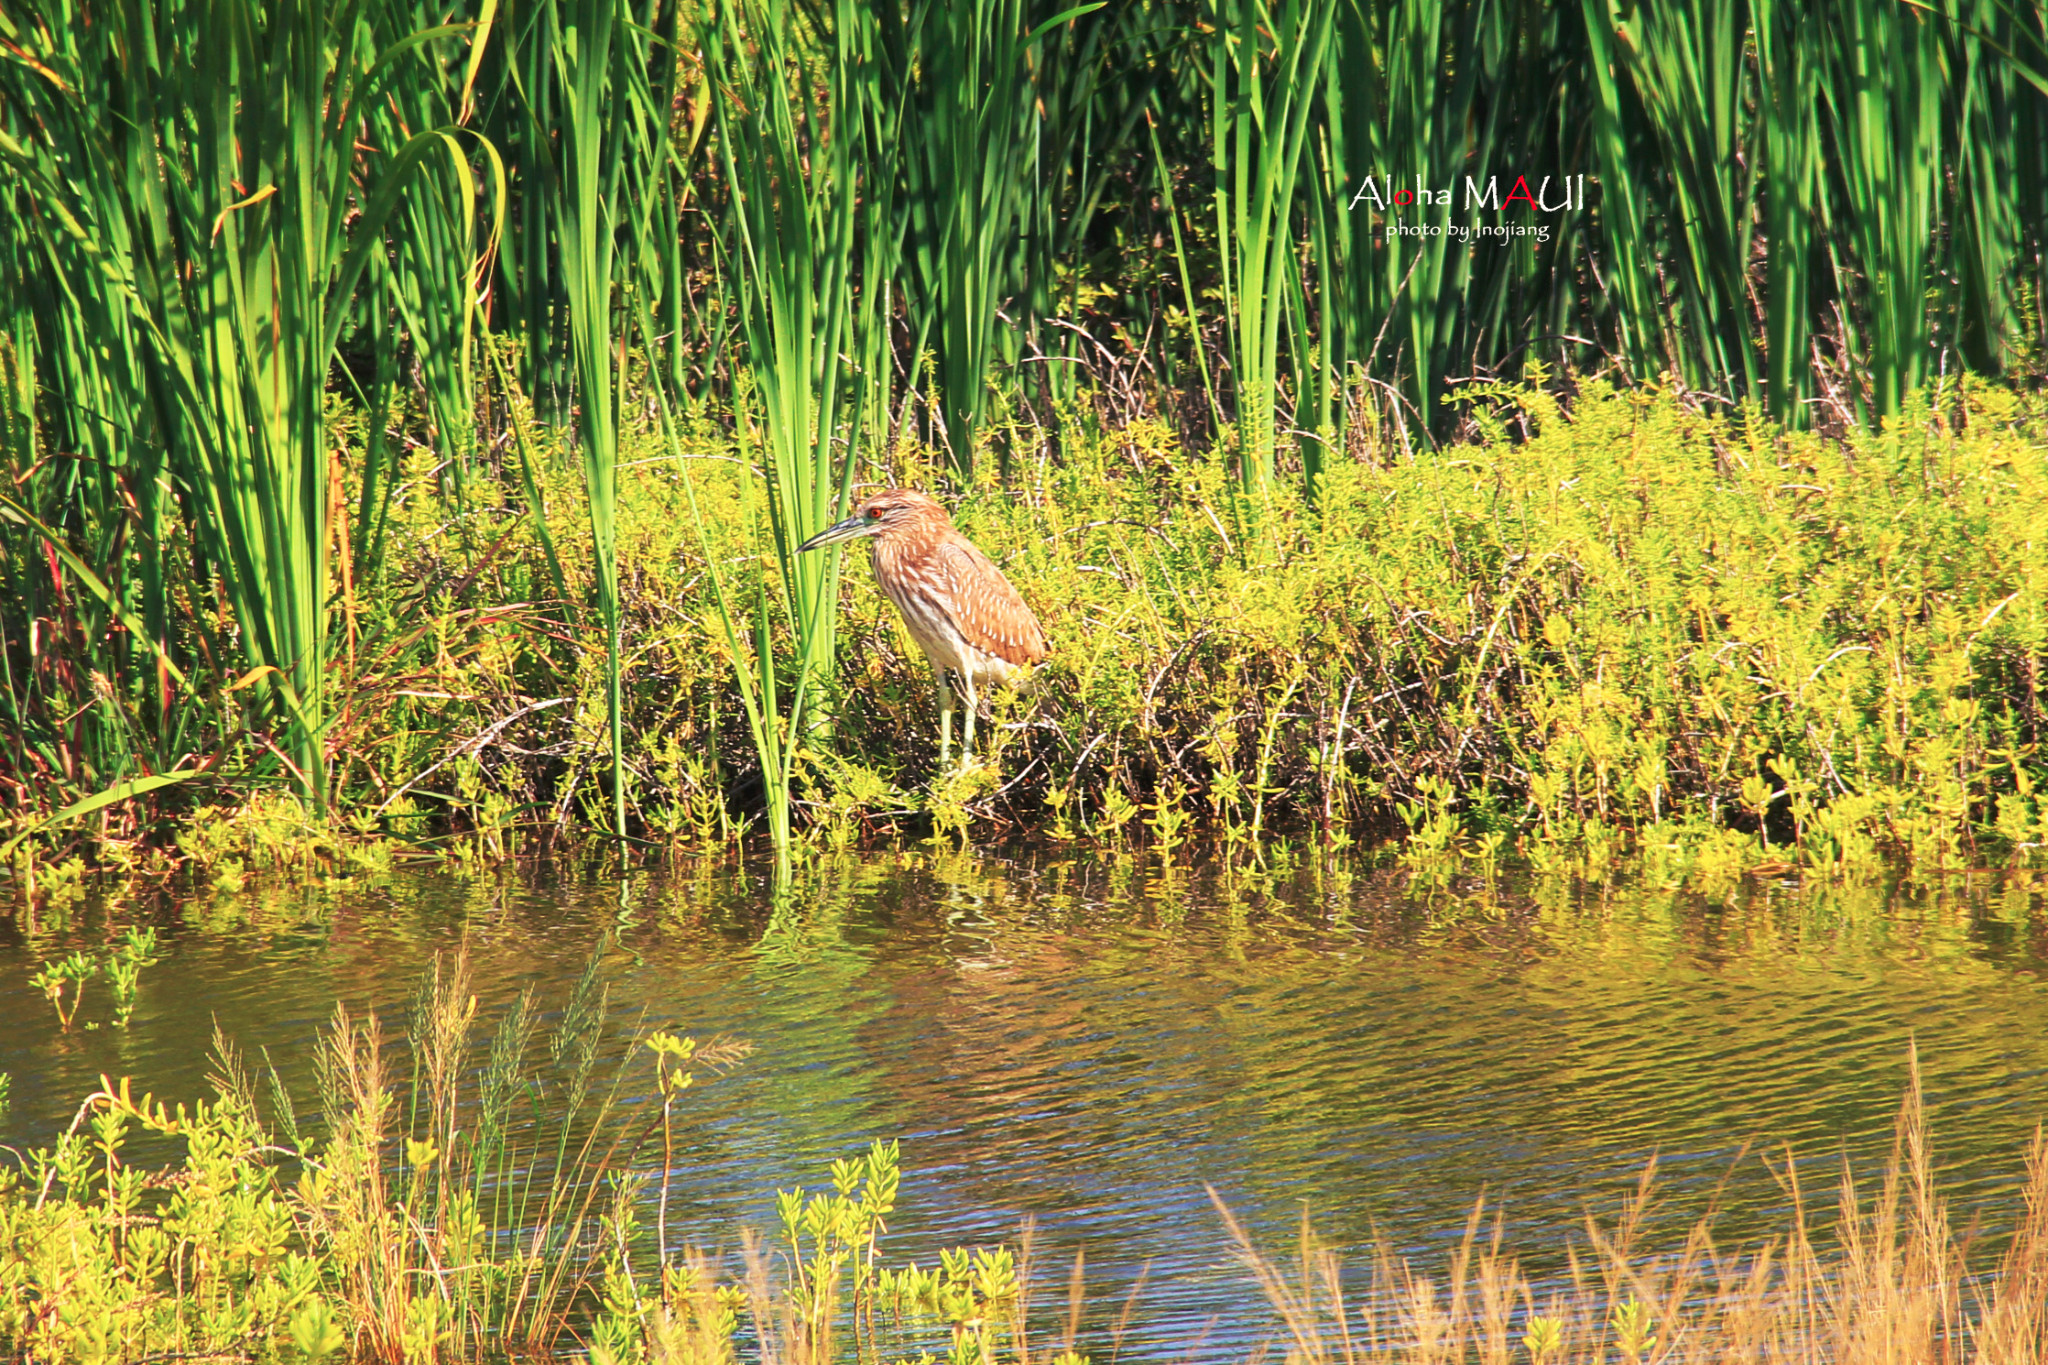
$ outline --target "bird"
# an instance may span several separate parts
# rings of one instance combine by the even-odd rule
[[[943,770],[950,760],[956,694],[966,709],[961,765],[970,763],[982,687],[994,687],[1049,656],[1050,647],[1040,622],[1005,576],[986,555],[955,528],[945,508],[931,496],[909,488],[890,488],[866,498],[845,518],[825,528],[798,547],[799,553],[864,537],[871,539],[872,562],[878,585],[896,606],[911,636],[931,663],[937,686],[941,722],[940,765]]]

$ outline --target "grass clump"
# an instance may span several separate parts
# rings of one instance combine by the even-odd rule
[[[777,1194],[778,1242],[748,1241],[737,1265],[694,1251],[669,1227],[666,1173],[676,1165],[677,1098],[745,1057],[743,1044],[656,1032],[621,1049],[594,955],[547,1038],[530,993],[482,1029],[464,957],[438,958],[418,994],[400,1047],[375,1018],[340,1007],[318,1041],[318,1125],[304,1124],[274,1067],[260,1080],[218,1033],[210,1098],[174,1105],[105,1077],[58,1139],[0,1170],[0,1349],[25,1360],[94,1362],[174,1358],[410,1362],[546,1356],[577,1348],[595,1362],[736,1360],[749,1339],[767,1359],[835,1359],[835,1340],[866,1361],[937,1346],[954,1360],[989,1359],[1021,1330],[1020,1266],[1007,1248],[948,1251],[933,1270],[883,1264],[877,1244],[901,1181],[894,1142],[832,1165],[829,1189]],[[628,1102],[644,1084],[662,1099],[658,1118]]]
[[[1899,1361],[1999,1362],[2037,1360],[2048,1340],[2048,1148],[2038,1132],[2027,1156],[2019,1222],[1994,1258],[1976,1224],[1958,1231],[1938,1189],[1916,1069],[1896,1122],[1892,1155],[1874,1184],[1844,1166],[1832,1219],[1811,1205],[1788,1153],[1779,1171],[1790,1204],[1789,1227],[1760,1246],[1718,1246],[1711,1217],[1701,1220],[1678,1247],[1648,1247],[1640,1229],[1654,1201],[1654,1161],[1612,1223],[1589,1215],[1565,1276],[1541,1283],[1531,1278],[1505,1244],[1500,1218],[1479,1201],[1448,1264],[1424,1269],[1382,1243],[1360,1271],[1348,1273],[1337,1251],[1318,1243],[1305,1222],[1293,1264],[1269,1257],[1219,1202],[1237,1257],[1261,1284],[1281,1321],[1289,1359],[1343,1365],[1367,1359],[1429,1362],[1529,1360],[1533,1365],[1655,1361],[1864,1364]]]

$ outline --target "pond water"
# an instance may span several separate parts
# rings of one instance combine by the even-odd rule
[[[555,874],[416,872],[366,886],[210,895],[173,908],[83,907],[64,925],[0,921],[0,1068],[14,1077],[5,1143],[47,1143],[104,1071],[173,1098],[203,1095],[214,1023],[252,1055],[266,1047],[294,1088],[310,1089],[312,1042],[338,1000],[384,1012],[394,1031],[435,952],[467,946],[485,1027],[525,988],[558,1011],[593,950],[600,952],[619,1044],[647,1025],[740,1036],[754,1048],[739,1070],[685,1095],[686,1141],[669,1218],[701,1246],[735,1248],[743,1224],[767,1230],[777,1187],[824,1185],[827,1166],[879,1137],[901,1139],[906,1180],[885,1251],[929,1264],[939,1247],[1010,1240],[1029,1216],[1050,1281],[1085,1247],[1090,1301],[1120,1301],[1141,1280],[1123,1358],[1237,1356],[1269,1319],[1229,1249],[1204,1187],[1213,1188],[1275,1251],[1287,1249],[1305,1208],[1328,1241],[1356,1247],[1378,1232],[1428,1260],[1452,1247],[1482,1192],[1505,1208],[1509,1239],[1533,1270],[1556,1269],[1588,1210],[1610,1216],[1653,1154],[1664,1194],[1649,1241],[1678,1236],[1719,1192],[1723,1246],[1778,1231],[1787,1196],[1753,1151],[1792,1149],[1824,1192],[1844,1159],[1881,1164],[1916,1043],[1936,1150],[1960,1213],[2010,1220],[2029,1136],[2048,1110],[2048,922],[2040,874],[1984,874],[1932,886],[1807,887],[1750,880],[1718,896],[1511,876],[1417,888],[1403,872],[1315,860],[1251,871],[1075,853],[975,854],[910,850],[827,863],[778,909],[758,876],[724,862],[590,879]],[[130,1028],[63,1032],[28,977],[42,959],[153,915],[165,940]],[[89,998],[80,1021],[106,1017],[104,995]]]

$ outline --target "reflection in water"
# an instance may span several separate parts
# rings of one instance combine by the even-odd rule
[[[1173,867],[1099,854],[997,858],[909,851],[827,863],[773,908],[757,879],[715,862],[603,881],[433,872],[366,887],[206,897],[164,913],[165,960],[146,974],[133,1028],[64,1034],[27,978],[42,957],[106,937],[136,907],[103,908],[0,941],[0,1066],[15,1078],[6,1142],[48,1141],[103,1070],[176,1098],[202,1093],[213,1023],[306,1089],[311,1039],[337,999],[400,1016],[434,951],[467,944],[481,1000],[480,1037],[524,987],[558,1010],[593,946],[606,940],[618,1039],[654,1025],[743,1036],[756,1050],[738,1075],[691,1092],[669,1218],[706,1244],[735,1247],[739,1225],[766,1226],[775,1187],[821,1183],[830,1162],[881,1136],[902,1138],[906,1180],[890,1248],[928,1262],[939,1246],[1010,1239],[1032,1217],[1043,1264],[1062,1265],[1085,1245],[1094,1301],[1113,1302],[1151,1266],[1127,1352],[1176,1357],[1217,1316],[1205,1350],[1241,1347],[1256,1295],[1230,1263],[1204,1187],[1211,1184],[1271,1244],[1288,1240],[1305,1205],[1332,1242],[1358,1244],[1375,1228],[1419,1253],[1447,1247],[1482,1191],[1506,1207],[1509,1235],[1533,1270],[1554,1269],[1587,1207],[1610,1213],[1653,1153],[1664,1176],[1663,1232],[1690,1225],[1720,1185],[1725,1245],[1778,1227],[1785,1196],[1744,1143],[1789,1146],[1824,1180],[1843,1155],[1879,1161],[1917,1039],[1937,1148],[1962,1205],[2009,1211],[2027,1138],[2048,1105],[2048,1008],[2040,879],[2022,873],[1933,888],[1745,885],[1721,897],[1535,880],[1411,889],[1405,875],[1337,862],[1257,870]]]

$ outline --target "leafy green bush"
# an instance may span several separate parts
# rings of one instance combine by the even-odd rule
[[[0,1172],[0,1344],[28,1359],[89,1362],[133,1360],[156,1354],[239,1353],[291,1339],[310,1360],[341,1347],[331,1286],[323,1286],[319,1261],[292,1246],[296,1220],[255,1114],[231,1093],[173,1109],[147,1094],[137,1100],[125,1081],[105,1084],[81,1107],[80,1120],[51,1147],[31,1152],[25,1170]],[[131,1128],[183,1142],[184,1155],[171,1171],[157,1175],[124,1159]]]

